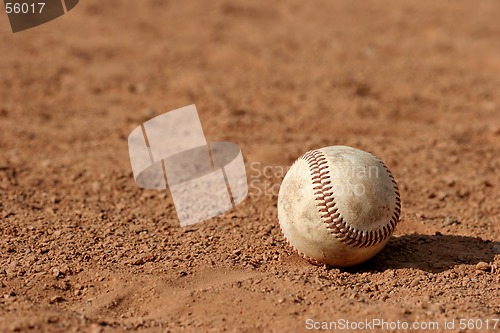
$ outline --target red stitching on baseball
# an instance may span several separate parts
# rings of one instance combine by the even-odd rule
[[[392,182],[396,197],[396,207],[393,215],[388,224],[375,230],[368,231],[360,231],[349,225],[344,220],[336,207],[335,198],[332,188],[329,173],[326,156],[321,152],[317,150],[313,150],[304,154],[301,159],[305,160],[308,165],[312,179],[312,183],[316,185],[313,189],[319,212],[322,219],[334,236],[344,243],[357,247],[368,247],[379,243],[385,240],[391,235],[399,221],[401,210],[401,203],[399,189],[395,180],[391,172],[382,161],[375,157],[381,164],[388,174]],[[298,250],[295,251],[300,254]]]

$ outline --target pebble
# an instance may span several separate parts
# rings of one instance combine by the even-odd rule
[[[420,283],[421,279],[417,277],[417,278],[414,279],[410,284],[411,287],[415,287]]]
[[[138,258],[131,261],[132,266],[133,265],[143,265],[145,262],[143,258]]]
[[[447,193],[440,191],[439,191],[437,195],[437,198],[441,201],[443,201],[448,195]]]
[[[445,220],[444,224],[445,226],[449,226],[455,224],[460,224],[460,222],[456,219],[451,217],[447,217]]]
[[[54,268],[52,271],[52,275],[57,278],[58,277],[62,274],[61,273],[59,269],[58,268]]]
[[[64,299],[62,296],[57,295],[52,297],[51,297],[49,301],[51,304],[55,303],[59,303],[65,300]]]
[[[488,263],[484,262],[480,262],[476,265],[476,269],[482,271],[488,271],[490,269],[490,265]]]

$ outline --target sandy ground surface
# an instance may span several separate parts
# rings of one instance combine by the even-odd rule
[[[480,319],[463,332],[492,326],[500,317],[500,29],[498,1],[314,1],[147,1],[87,0],[66,15],[39,28],[12,35],[5,14],[0,15],[0,321],[0,332],[179,332],[300,332],[324,322],[384,320],[393,326],[380,331],[399,331],[394,323],[439,323],[434,331],[459,331],[460,319]],[[310,265],[287,248],[280,234],[277,217],[277,193],[285,168],[308,149],[343,144],[375,153],[389,166],[400,186],[403,203],[402,219],[386,248],[369,262],[349,270]],[[243,150],[250,185],[248,198],[235,209],[209,221],[180,229],[169,192],[138,189],[132,178],[126,138],[133,128],[154,116],[195,102],[208,140],[236,142]],[[454,330],[445,330],[444,321],[454,322]]]

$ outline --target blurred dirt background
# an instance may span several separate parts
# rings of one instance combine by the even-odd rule
[[[38,28],[12,35],[4,12],[0,17],[0,332],[181,332],[305,332],[307,318],[317,322],[338,320],[437,321],[442,327],[444,320],[500,318],[500,20],[500,2],[495,0],[429,1],[234,1],[86,0],[64,16]],[[348,270],[310,265],[287,248],[279,233],[276,202],[283,169],[309,149],[341,144],[373,152],[387,164],[400,184],[403,202],[402,219],[392,240],[380,254],[365,264]],[[169,192],[138,189],[132,178],[126,138],[132,129],[154,116],[195,102],[208,141],[232,141],[242,146],[250,185],[249,197],[233,211],[191,227],[180,229]]]

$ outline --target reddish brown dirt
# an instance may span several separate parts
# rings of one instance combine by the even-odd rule
[[[298,1],[144,1],[82,1],[72,12],[42,27],[15,34],[9,32],[5,13],[1,15],[0,113],[0,331],[59,332],[205,332],[306,332],[307,321],[369,320],[438,322],[442,332],[444,320],[455,320],[455,332],[461,319],[479,318],[491,324],[500,317],[500,30],[498,1]],[[347,270],[309,265],[286,247],[279,233],[276,202],[283,169],[308,149],[339,144],[348,145],[375,153],[389,166],[399,183],[403,202],[402,220],[386,249],[367,263]],[[251,184],[249,197],[233,211],[191,227],[179,228],[172,201],[166,192],[138,189],[132,179],[126,139],[131,129],[155,115],[192,103],[197,105],[208,141],[233,141],[242,147]]]

